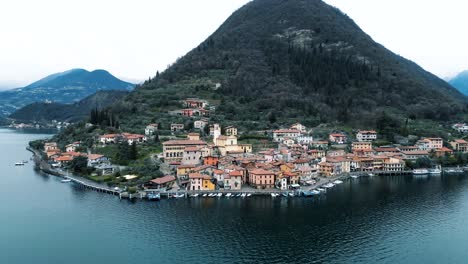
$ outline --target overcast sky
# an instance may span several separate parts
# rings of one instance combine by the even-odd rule
[[[116,76],[127,79],[141,80],[154,75],[157,70],[163,71],[166,66],[196,46],[211,34],[234,11],[249,1],[245,0],[68,0],[6,0],[0,2],[0,87],[24,85],[52,73],[63,71],[73,68],[98,69],[106,69]],[[468,8],[468,3],[462,0],[430,0],[420,1],[398,0],[326,0],[326,2],[338,7],[356,21],[371,37],[396,53],[415,61],[428,70],[442,77],[447,76],[468,68],[468,37],[464,30],[468,22],[468,17],[464,14]]]

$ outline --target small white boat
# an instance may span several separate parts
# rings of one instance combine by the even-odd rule
[[[360,177],[356,175],[352,175],[351,178],[356,179]]]
[[[16,161],[15,166],[23,166],[26,165],[22,162],[17,162]]]
[[[199,196],[199,194],[193,194],[189,197],[195,198]]]
[[[205,194],[202,195],[202,197],[207,197],[209,195],[205,193]]]
[[[248,195],[246,193],[242,193],[241,197],[244,198]]]
[[[427,169],[415,169],[412,171],[413,175],[425,175],[429,174],[429,170]]]
[[[180,195],[175,195],[175,198],[181,198],[185,197],[185,194],[178,194]]]
[[[317,190],[313,190],[310,192],[314,195],[317,195],[321,193],[321,192]]]
[[[288,194],[290,197],[294,197],[295,196],[294,193],[292,193],[292,192]]]
[[[207,195],[209,196],[207,197],[212,197],[216,195],[212,193],[211,193]]]
[[[64,179],[60,181],[63,183],[68,183],[72,181],[69,179]]]
[[[333,183],[330,183],[326,184],[322,187],[329,189],[329,188],[333,188],[335,185]]]
[[[271,193],[271,197],[274,198],[278,196],[280,194],[276,193]]]
[[[335,180],[333,183],[336,185],[341,184],[344,182],[340,180]]]
[[[368,175],[369,177],[373,177],[375,175],[373,173],[369,173]]]
[[[232,194],[231,193],[227,193],[226,196],[227,198],[228,196],[228,198],[232,196]]]
[[[217,196],[218,197],[222,197],[224,195],[222,193],[218,193]]]
[[[317,191],[322,192],[326,192],[326,189],[321,188],[317,188]]]
[[[249,197],[253,194],[250,193],[246,195],[248,196],[246,197]]]
[[[442,171],[440,169],[436,168],[437,169],[429,169],[428,173],[433,175],[434,174],[441,174]]]

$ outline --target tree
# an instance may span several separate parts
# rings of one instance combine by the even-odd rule
[[[133,142],[130,147],[130,149],[128,159],[131,160],[136,160],[138,155],[137,149],[136,142]]]
[[[84,156],[78,156],[72,160],[69,166],[73,172],[79,173],[82,174],[87,174],[89,171],[87,164],[88,164],[88,158]]]

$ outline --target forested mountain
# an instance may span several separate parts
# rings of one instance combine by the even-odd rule
[[[91,112],[96,109],[102,109],[107,107],[126,96],[130,92],[124,91],[100,91],[76,103],[72,104],[48,103],[40,102],[42,103],[34,103],[26,106],[13,113],[9,118],[24,122],[49,122],[53,120],[71,122],[81,121],[89,118]]]
[[[277,123],[300,121],[308,125],[336,122],[352,125],[374,125],[377,115],[403,120],[407,118],[420,119],[447,120],[467,111],[467,98],[445,82],[412,62],[393,53],[374,41],[355,24],[353,20],[339,10],[319,0],[254,0],[238,10],[209,38],[175,63],[164,72],[139,87],[121,102],[113,107],[113,111],[119,116],[123,125],[130,127],[142,127],[152,119],[161,118],[161,112],[180,107],[180,99],[197,96],[209,100],[217,106],[213,120],[233,122],[254,129],[261,129],[273,126]]]
[[[449,81],[450,84],[456,88],[462,93],[465,95],[468,95],[468,71],[464,71],[458,74],[458,75]]]
[[[130,91],[135,85],[122,81],[113,76],[108,72],[104,70],[97,70],[90,72],[83,69],[74,69],[66,72],[53,74],[44,78],[25,87],[0,92],[0,114],[7,115],[26,105],[36,102],[43,102],[47,100],[59,103],[67,104],[76,102],[90,95],[102,90],[121,90]]]

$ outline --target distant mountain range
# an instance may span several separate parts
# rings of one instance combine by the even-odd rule
[[[64,104],[68,104],[76,102],[98,91],[115,90],[120,90],[129,91],[133,89],[135,85],[121,80],[115,77],[105,70],[88,71],[83,69],[74,69],[67,71],[50,75],[25,87],[4,91],[0,91],[0,115],[6,116],[23,107],[32,103],[49,101]]]
[[[453,78],[448,81],[451,85],[458,89],[459,91],[465,95],[468,95],[468,71],[463,71]]]
[[[53,120],[65,122],[75,122],[84,120],[89,117],[91,110],[98,108],[99,109],[106,108],[130,93],[126,91],[108,90],[110,91],[99,91],[94,94],[83,99],[78,102],[72,104],[52,103],[36,102],[19,109],[9,116],[9,118],[21,122],[38,122],[47,123]]]

